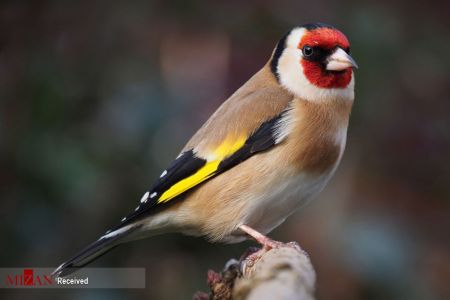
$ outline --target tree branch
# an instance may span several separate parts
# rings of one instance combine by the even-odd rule
[[[221,300],[229,299],[240,300],[289,299],[314,300],[315,272],[308,256],[296,243],[290,243],[278,248],[272,249],[260,255],[258,259],[254,260],[254,256],[250,255],[240,261],[233,259],[228,261],[224,269],[220,274],[213,271],[208,271],[208,284],[210,288],[210,294],[199,292],[193,298],[197,300],[204,300],[208,299]]]

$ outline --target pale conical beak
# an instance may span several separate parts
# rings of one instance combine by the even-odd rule
[[[330,71],[341,71],[346,69],[350,67],[354,68],[358,68],[357,64],[351,56],[345,52],[342,48],[338,47],[328,58],[327,60],[326,69]]]

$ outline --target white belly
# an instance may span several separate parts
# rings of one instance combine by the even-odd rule
[[[337,145],[340,145],[340,153],[338,158],[334,165],[331,169],[320,175],[303,172],[294,176],[288,176],[284,171],[285,177],[281,179],[281,174],[270,173],[272,176],[265,176],[265,181],[260,177],[263,190],[259,190],[252,194],[246,195],[245,200],[247,204],[242,215],[241,223],[249,226],[263,234],[267,234],[282,223],[289,216],[299,208],[307,203],[319,193],[325,186],[335,171],[341,159],[345,145],[347,128],[343,127],[336,132],[335,140]],[[228,242],[237,242],[243,240],[241,230],[235,230],[230,237],[225,240]]]
[[[282,223],[290,215],[297,209],[305,204],[319,193],[325,186],[332,174],[332,171],[323,175],[317,176],[318,175],[301,174],[282,181],[282,183],[275,186],[263,193],[258,193],[258,196],[248,195],[247,204],[242,214],[243,217],[241,222],[255,229],[263,234],[267,234]],[[229,243],[240,242],[246,238],[240,230],[238,230],[224,240]]]

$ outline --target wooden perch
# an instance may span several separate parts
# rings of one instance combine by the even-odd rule
[[[221,300],[226,300],[230,299],[239,300],[256,300],[273,299],[286,300],[290,299],[303,300],[314,300],[315,272],[308,256],[296,243],[289,243],[281,247],[267,251],[254,261],[248,256],[240,261],[233,259],[227,262],[224,269],[220,274],[213,271],[208,271],[208,284],[211,290],[209,294],[201,292],[195,293],[194,300],[204,300],[208,299]]]

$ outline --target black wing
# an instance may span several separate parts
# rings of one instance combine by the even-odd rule
[[[171,187],[180,181],[194,174],[207,164],[207,160],[196,156],[192,149],[182,153],[175,161],[173,161],[170,165],[161,175],[161,176],[151,187],[141,200],[141,202],[135,211],[122,220],[121,224],[112,230],[114,230],[131,223],[145,216],[153,208],[162,204],[158,202],[159,197]],[[209,179],[218,175],[226,171],[249,158],[255,154],[269,149],[281,141],[277,141],[277,135],[281,122],[290,109],[286,109],[277,116],[265,122],[252,134],[247,139],[242,147],[221,161],[216,171],[207,178]],[[167,202],[170,203],[182,196],[191,189],[189,189]],[[201,183],[194,187],[198,187]]]

